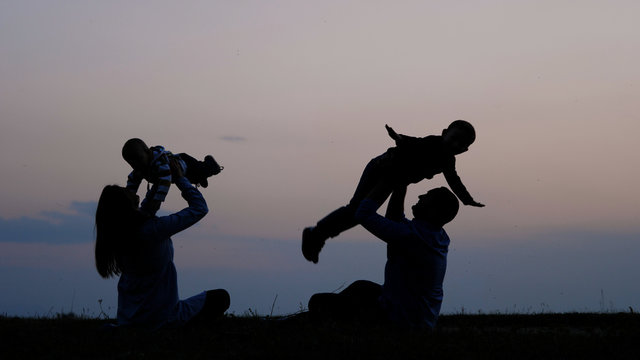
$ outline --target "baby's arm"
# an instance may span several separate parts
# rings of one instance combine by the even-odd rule
[[[167,195],[171,185],[172,180],[171,171],[169,160],[167,156],[161,156],[152,166],[154,167],[153,172],[157,175],[157,179],[152,188],[153,194],[153,200],[160,202],[164,201]]]
[[[171,183],[171,170],[168,161],[162,161],[162,157],[152,164],[150,171],[153,175],[151,179],[147,179],[149,182],[154,181],[151,187],[147,192],[140,206],[142,210],[151,215],[155,215],[168,193]]]

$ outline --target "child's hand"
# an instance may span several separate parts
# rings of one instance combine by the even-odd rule
[[[398,140],[402,137],[394,131],[391,127],[386,124],[385,123],[385,127],[388,133],[391,138],[397,141]]]

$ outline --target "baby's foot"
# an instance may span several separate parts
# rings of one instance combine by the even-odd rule
[[[207,155],[206,157],[205,155],[204,161],[207,166],[207,168],[208,172],[207,177],[219,174],[223,169],[223,167],[219,165],[211,155]]]
[[[318,263],[319,258],[319,254],[321,250],[325,243],[325,239],[320,238],[315,235],[314,231],[315,227],[308,227],[303,230],[302,239],[302,251],[304,258],[314,263]]]

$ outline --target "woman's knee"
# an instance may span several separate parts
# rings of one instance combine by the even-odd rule
[[[205,306],[217,312],[223,312],[227,310],[230,306],[230,295],[226,290],[222,289],[217,289],[211,290],[206,291],[206,295]]]

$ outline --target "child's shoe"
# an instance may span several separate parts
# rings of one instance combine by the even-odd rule
[[[219,165],[211,155],[207,155],[206,157],[205,155],[204,161],[207,166],[207,177],[219,174],[223,169],[223,167]]]
[[[303,255],[308,261],[312,261],[314,263],[318,263],[319,258],[319,254],[321,250],[325,243],[325,239],[320,238],[315,235],[314,231],[315,227],[308,227],[303,230],[302,239],[302,249]]]

